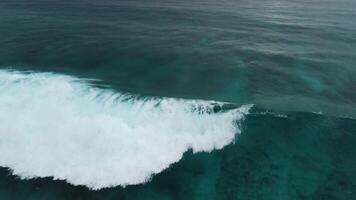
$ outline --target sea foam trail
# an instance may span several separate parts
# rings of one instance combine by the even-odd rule
[[[23,178],[48,177],[63,180],[75,185],[84,185],[92,189],[98,189],[112,186],[138,184],[147,181],[152,175],[160,172],[181,159],[184,152],[191,148],[193,152],[209,151],[220,149],[234,140],[235,134],[240,132],[237,123],[248,111],[251,106],[244,106],[224,112],[213,112],[213,107],[221,103],[210,101],[167,98],[160,98],[140,99],[133,96],[117,93],[109,89],[102,89],[91,86],[89,82],[69,76],[49,73],[26,73],[0,70],[0,165],[11,169],[12,173]]]

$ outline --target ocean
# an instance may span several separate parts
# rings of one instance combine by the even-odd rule
[[[89,0],[0,0],[0,200],[90,200],[94,199],[157,200],[179,199],[296,200],[305,199],[350,200],[356,197],[356,1],[352,0]]]

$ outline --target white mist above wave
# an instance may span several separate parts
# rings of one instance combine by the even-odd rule
[[[84,185],[92,189],[98,189],[112,186],[138,184],[147,181],[151,176],[164,170],[171,164],[180,160],[184,152],[191,148],[193,152],[208,151],[220,149],[234,140],[235,134],[240,132],[236,122],[242,119],[251,106],[244,106],[224,112],[212,113],[213,106],[220,103],[211,101],[162,98],[141,99],[115,92],[109,89],[101,89],[93,87],[87,82],[70,76],[48,73],[25,73],[0,70],[0,166],[11,168],[12,173],[23,178],[48,177],[64,180],[75,185]]]

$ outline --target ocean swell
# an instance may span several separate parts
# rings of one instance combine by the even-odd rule
[[[171,98],[137,98],[133,95],[122,94],[109,89],[101,89],[93,86],[87,81],[70,76],[51,73],[18,72],[14,71],[0,70],[0,166],[11,168],[12,173],[22,178],[49,177],[66,181],[75,185],[84,185],[92,189],[98,189],[120,185],[122,186],[143,183],[149,180],[151,176],[160,172],[181,159],[184,152],[191,148],[193,152],[209,152],[215,149],[220,149],[234,140],[236,134],[240,133],[238,123],[248,111],[251,106],[243,106],[238,108],[215,112],[214,108],[225,104],[213,101],[195,100],[187,100]]]

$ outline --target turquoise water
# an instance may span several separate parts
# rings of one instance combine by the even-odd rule
[[[60,1],[40,0],[35,1],[15,0],[1,0],[0,5],[0,78],[0,91],[4,95],[0,98],[0,155],[7,158],[7,164],[0,156],[0,199],[234,199],[353,199],[356,195],[356,39],[356,2],[352,0],[269,0],[227,0],[221,1],[201,0],[197,1],[179,0],[135,0],[131,1],[113,0]],[[116,94],[132,94],[139,99],[171,98],[175,108],[187,107],[189,99],[198,101],[197,107],[205,105],[207,100],[222,102],[223,106],[214,108],[206,114],[206,123],[193,114],[182,114],[175,118],[168,114],[171,110],[141,110],[142,115],[152,119],[153,127],[143,127],[142,131],[149,130],[170,140],[170,134],[180,133],[175,124],[192,129],[214,131],[218,134],[226,131],[220,116],[215,121],[209,121],[209,116],[219,116],[243,105],[254,104],[244,119],[234,121],[235,126],[239,127],[235,138],[221,147],[204,151],[186,150],[182,159],[176,159],[158,173],[153,173],[150,181],[123,187],[119,185],[99,190],[92,190],[85,186],[73,186],[68,179],[37,178],[39,174],[30,170],[32,165],[49,170],[48,174],[56,172],[44,164],[39,167],[30,161],[38,160],[34,149],[22,147],[39,145],[36,133],[62,143],[61,136],[71,138],[72,130],[81,130],[73,122],[73,127],[63,124],[63,129],[50,129],[66,120],[71,124],[71,115],[63,114],[56,118],[58,110],[50,106],[54,102],[65,111],[75,108],[91,122],[88,126],[100,124],[100,130],[115,129],[97,118],[98,113],[116,115],[116,102],[102,110],[101,103],[107,100],[90,101],[86,98],[88,87],[59,79],[63,75],[69,75],[89,82],[90,88],[99,88],[98,96],[109,90]],[[42,156],[56,157],[66,146],[55,148],[56,142],[50,142],[53,148],[46,149]],[[118,117],[129,124],[147,123],[139,117],[129,114]],[[48,77],[42,77],[44,84],[34,81],[30,78],[44,72],[55,73]],[[26,71],[26,79],[10,82],[16,76],[8,70],[18,73]],[[29,130],[33,129],[22,138],[10,138],[19,130]],[[158,141],[153,145],[148,145],[148,149],[167,145],[156,139],[145,138],[146,141]],[[108,173],[112,168],[95,168],[90,174]],[[73,137],[78,145],[90,140],[83,132],[83,137]],[[68,104],[67,95],[83,104]],[[32,175],[32,179],[25,180],[18,178],[25,173]],[[23,140],[21,144],[14,142],[13,149],[4,143]],[[24,163],[21,173],[10,173],[20,169],[18,163]],[[47,84],[55,84],[56,92],[48,89]],[[96,148],[89,155],[101,157]],[[21,154],[22,149],[30,153],[23,156],[8,156]],[[173,150],[158,152],[163,156],[173,152]],[[6,98],[20,99],[18,105]],[[75,92],[66,93],[68,84]],[[42,128],[32,127],[33,123],[40,123]],[[139,160],[145,166],[150,160]],[[124,140],[123,144],[130,149],[130,144]],[[102,141],[100,135],[92,140]],[[84,165],[93,166],[86,159]],[[31,114],[28,109],[38,109]],[[78,153],[71,151],[67,156]],[[34,120],[26,124],[24,120]],[[138,155],[127,155],[134,158]]]

